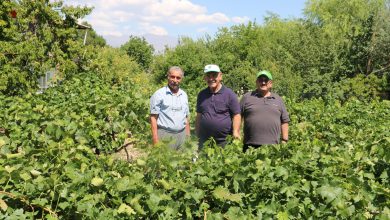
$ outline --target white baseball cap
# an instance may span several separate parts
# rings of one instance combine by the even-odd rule
[[[214,64],[208,64],[210,65],[206,65],[204,68],[204,73],[213,72],[221,72],[219,66],[218,66]]]

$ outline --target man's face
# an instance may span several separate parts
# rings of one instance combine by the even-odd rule
[[[217,89],[218,87],[221,83],[222,77],[222,73],[218,72],[208,72],[210,73],[205,73],[205,74],[204,78],[207,83],[209,88],[212,89]]]
[[[171,71],[168,75],[168,84],[170,88],[174,90],[178,90],[182,79],[182,75],[180,71],[178,70],[175,70]]]
[[[272,80],[270,80],[265,76],[261,76],[257,78],[256,83],[258,91],[269,92],[272,87]]]

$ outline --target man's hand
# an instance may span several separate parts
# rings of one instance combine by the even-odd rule
[[[233,134],[232,135],[234,139],[241,139],[241,136],[239,132],[237,131],[233,131]]]
[[[240,133],[241,116],[240,114],[235,114],[237,115],[234,115],[232,119],[233,123],[233,135],[232,133],[233,138],[238,139],[240,139],[241,138]]]
[[[153,137],[152,139],[153,145],[156,145],[158,142],[158,137]]]

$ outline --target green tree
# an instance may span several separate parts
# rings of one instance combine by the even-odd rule
[[[83,51],[81,43],[77,40],[77,19],[81,18],[91,12],[90,8],[71,7],[63,6],[62,1],[54,2],[47,0],[25,1],[27,0],[8,0],[0,2],[0,93],[10,95],[16,95],[30,91],[35,91],[37,87],[37,79],[46,71],[55,67],[59,77],[67,77],[72,75],[78,71],[81,67],[83,62]]]
[[[140,76],[144,73],[140,65],[130,58],[127,55],[124,51],[117,48],[105,47],[101,47],[96,52],[96,56],[90,59],[90,63],[89,65],[90,71],[100,76],[107,81],[111,82],[114,84],[121,84],[126,81],[130,81],[134,80],[135,76],[139,76],[139,78],[144,78]],[[140,82],[142,81],[136,80]]]
[[[376,74],[376,78],[382,78],[381,82],[375,80],[377,84],[369,84],[377,90],[382,90],[383,84],[386,84],[386,70],[388,77],[389,62],[390,58],[389,51],[390,39],[388,34],[390,30],[389,23],[389,1],[381,0],[372,1],[358,0],[345,1],[337,0],[324,1],[322,0],[309,0],[305,10],[308,20],[321,29],[322,38],[327,38],[326,43],[327,47],[332,49],[331,58],[329,63],[333,70],[329,74],[332,82],[339,82],[348,78],[358,77],[360,80],[362,74],[369,78],[371,74]],[[348,83],[341,87],[346,89],[345,92],[356,87],[347,88]]]
[[[191,88],[197,91],[204,86],[203,77],[203,69],[205,65],[212,63],[218,64],[216,58],[213,54],[209,47],[207,39],[202,39],[194,40],[190,38],[186,37],[182,37],[180,40],[178,45],[173,49],[167,48],[164,54],[158,55],[155,57],[155,61],[153,65],[152,72],[159,83],[160,82],[165,82],[166,76],[166,72],[170,66],[180,66],[185,73],[185,77],[183,82],[183,86],[186,86],[187,84],[191,84]]]
[[[152,45],[151,45],[146,41],[144,37],[132,36],[130,36],[129,40],[123,45],[121,47],[122,50],[126,51],[127,55],[133,59],[139,64],[143,67],[144,70],[148,70],[152,62],[153,58],[154,49]]]

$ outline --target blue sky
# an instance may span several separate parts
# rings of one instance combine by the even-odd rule
[[[269,12],[277,14],[282,18],[294,18],[303,17],[303,10],[305,6],[305,0],[296,0],[292,1],[284,0],[177,0],[64,0],[64,4],[77,5],[85,5],[94,7],[93,12],[84,19],[91,24],[98,34],[104,37],[109,45],[116,47],[121,45],[127,41],[130,35],[143,36],[158,49],[164,44],[173,45],[176,43],[179,36],[187,36],[193,38],[197,38],[206,35],[214,36],[219,27],[228,27],[250,21],[255,21],[261,24],[264,17]]]

